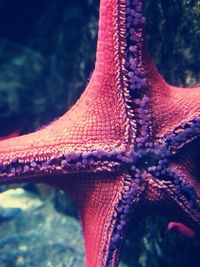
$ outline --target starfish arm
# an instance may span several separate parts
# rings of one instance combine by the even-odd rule
[[[80,212],[83,229],[84,239],[85,237],[86,259],[86,267],[105,267],[109,266],[113,267],[118,266],[119,257],[122,245],[123,245],[131,217],[134,216],[134,210],[138,204],[145,186],[145,184],[135,182],[131,177],[130,174],[118,174],[112,175],[114,174],[95,175],[91,176],[85,175],[83,179],[79,176],[72,180],[66,189],[64,184],[61,184],[60,188],[68,193],[72,191],[76,201]]]
[[[89,83],[84,93],[71,110],[47,127],[34,133],[9,140],[0,142],[0,170],[1,176],[8,177],[23,176],[32,173],[38,177],[46,174],[62,173],[64,163],[67,167],[68,161],[72,162],[73,160],[80,165],[79,160],[80,154],[89,152],[96,153],[100,150],[104,157],[108,152],[108,157],[125,149],[129,149],[129,143],[136,139],[139,144],[149,139],[148,127],[143,127],[143,121],[147,122],[148,116],[143,119],[143,108],[145,113],[148,108],[148,98],[143,94],[148,87],[145,78],[144,61],[145,55],[143,48],[144,41],[143,36],[144,18],[141,12],[142,6],[140,1],[135,4],[131,4],[123,0],[118,1],[114,0],[107,1],[101,0],[99,32],[95,70]],[[129,11],[133,10],[137,16],[133,21],[133,29],[130,23],[130,32],[135,30],[135,36],[129,36],[130,40],[126,38],[125,26],[129,16],[125,13],[127,5]],[[138,84],[138,88],[134,87],[133,97],[128,87],[133,86],[132,82]],[[126,49],[130,47],[130,54],[127,55]],[[138,96],[136,91],[139,88],[142,89]],[[129,81],[127,80],[134,75],[135,79]],[[138,108],[133,109],[129,104],[134,105]],[[125,61],[128,56],[129,63]]]
[[[166,83],[162,78],[157,72],[155,68],[150,66],[150,79],[149,77],[150,85],[150,92],[152,120],[153,120],[154,136],[159,139],[164,137],[166,135],[177,135],[177,133],[182,131],[186,128],[192,128],[196,125],[196,129],[199,129],[200,113],[200,87],[188,88],[184,88],[172,86]],[[199,136],[199,131],[194,132],[194,136]],[[189,125],[191,122],[191,127]]]
[[[33,173],[40,177],[46,173],[62,172],[63,166],[74,160],[80,168],[82,162],[79,162],[80,154],[87,158],[90,152],[100,157],[108,152],[109,156],[116,151],[120,151],[128,140],[129,126],[122,91],[119,85],[120,81],[119,75],[116,72],[116,65],[120,64],[118,56],[115,56],[116,52],[115,49],[119,49],[118,38],[114,38],[115,29],[113,24],[117,24],[118,6],[115,0],[109,1],[101,0],[99,33],[97,49],[95,70],[84,93],[71,110],[47,127],[34,133],[0,142],[0,176],[14,177],[17,173],[18,177]],[[59,163],[52,168],[52,161]]]
[[[190,121],[186,121],[177,127],[175,127],[172,133],[169,133],[169,132],[165,134],[164,138],[168,148],[171,154],[175,154],[184,146],[196,140],[197,139],[199,139],[200,133],[200,118],[196,117],[195,119],[195,117]]]
[[[200,214],[199,190],[199,186],[195,180],[193,180],[193,177],[189,171],[183,166],[173,164],[170,168],[167,174],[168,176],[167,181],[164,182],[165,186],[166,193],[170,201],[169,202],[171,206],[171,215],[176,216],[180,220],[193,229],[199,232]]]
[[[141,60],[145,71],[145,75],[147,82],[147,86],[146,95],[150,98],[149,105],[149,111],[151,115],[151,131],[153,139],[164,139],[165,135],[171,135],[184,129],[184,127],[187,128],[187,125],[190,121],[192,125],[193,123],[192,129],[195,123],[197,128],[199,129],[200,111],[200,87],[179,87],[173,86],[167,83],[159,73],[152,60],[148,49],[146,41],[145,35],[143,32],[143,40],[141,48]],[[199,130],[194,132],[193,139],[199,136]],[[182,143],[184,144],[184,140]]]
[[[173,97],[169,97],[171,105],[167,108],[166,104],[160,103],[160,107],[156,106],[158,110],[161,106],[163,111],[163,115],[160,109],[159,116],[156,111],[154,114],[154,125],[156,130],[154,131],[155,137],[155,143],[160,144],[167,152],[168,156],[178,153],[180,149],[190,143],[192,143],[196,140],[199,140],[200,134],[200,88],[180,88],[170,87],[172,88],[167,91],[173,93]],[[166,103],[168,103],[166,99]]]
[[[199,179],[200,175],[199,168],[200,144],[196,139],[192,144],[188,144],[184,146],[176,153],[168,157],[168,163],[164,173],[156,176],[156,182],[160,183],[166,192],[165,194],[165,199],[168,199],[169,205],[171,208],[171,213],[184,222],[190,227],[195,230],[199,231],[200,215],[200,190]]]

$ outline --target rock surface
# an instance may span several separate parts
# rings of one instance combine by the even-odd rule
[[[77,220],[72,217],[58,213],[54,208],[51,202],[47,201],[46,203],[39,200],[38,196],[33,196],[33,194],[27,192],[22,189],[16,189],[8,193],[1,193],[0,198],[0,205],[6,209],[6,203],[9,204],[7,209],[17,207],[22,210],[13,217],[0,222],[0,266],[4,267],[79,267],[84,266],[84,255],[83,242],[80,224]]]

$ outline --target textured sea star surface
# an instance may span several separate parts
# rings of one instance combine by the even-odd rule
[[[177,88],[166,83],[153,65],[146,46],[144,28],[146,22],[141,0],[100,0],[100,12],[99,29],[95,68],[88,86],[78,101],[67,113],[47,127],[33,133],[0,142],[0,180],[2,184],[18,182],[41,182],[53,185],[62,189],[73,196],[77,202],[81,216],[85,241],[87,267],[118,266],[120,252],[126,236],[131,219],[136,220],[140,216],[156,211],[176,214],[189,228],[184,228],[176,223],[177,228],[184,233],[191,228],[198,232],[200,221],[200,194],[199,179],[200,169],[198,165],[200,150],[200,88]]]

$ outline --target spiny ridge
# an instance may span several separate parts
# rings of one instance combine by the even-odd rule
[[[130,222],[133,211],[137,202],[138,202],[140,194],[143,189],[142,182],[142,178],[144,177],[140,171],[138,170],[137,170],[132,173],[137,177],[134,181],[130,175],[125,175],[123,178],[123,186],[124,190],[122,191],[121,196],[118,202],[116,203],[115,208],[116,213],[114,213],[114,215],[112,219],[113,221],[113,226],[112,233],[109,250],[107,260],[108,267],[110,262],[112,262],[114,253],[119,247],[121,243],[125,238],[127,229],[127,226]]]
[[[173,150],[175,149],[177,152],[177,148],[182,146],[186,143],[188,143],[195,139],[195,138],[199,136],[200,132],[200,118],[196,118],[186,123],[181,124],[178,128],[177,126],[172,133],[166,133],[164,137],[166,142],[172,151]]]
[[[136,139],[135,146],[135,150],[145,147],[152,147],[151,136],[151,126],[149,122],[150,120],[149,104],[148,89],[149,85],[147,80],[145,67],[143,66],[142,55],[143,51],[144,33],[145,18],[142,11],[142,2],[138,0],[132,1],[126,0],[125,14],[126,18],[126,49],[125,56],[126,60],[125,64],[126,70],[126,74],[128,81],[128,86],[125,90],[125,99],[130,119],[136,121],[136,135],[132,137]]]
[[[173,167],[168,167],[166,176],[168,177],[168,180],[172,182],[173,186],[173,188],[169,187],[168,190],[170,191],[170,195],[177,201],[181,201],[179,200],[182,199],[182,202],[186,204],[185,206],[185,210],[190,214],[192,213],[193,217],[196,221],[200,222],[200,202],[197,196],[197,194],[194,186],[191,184],[185,181],[183,176],[175,171]]]
[[[75,152],[67,153],[55,158],[53,157],[43,160],[26,161],[18,159],[18,157],[13,158],[9,163],[4,164],[0,163],[1,172],[0,177],[10,177],[25,176],[33,174],[40,174],[63,173],[63,174],[72,172],[77,171],[103,170],[108,169],[106,170],[110,170],[113,168],[118,166],[116,159],[122,161],[126,162],[127,160],[124,155],[125,149],[121,149],[115,150],[109,152],[101,149],[97,149],[90,152]]]

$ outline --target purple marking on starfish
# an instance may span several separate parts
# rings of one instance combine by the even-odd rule
[[[195,139],[199,135],[200,131],[200,119],[198,118],[189,122],[181,124],[180,126],[175,128],[173,132],[174,133],[169,133],[165,135],[165,141],[168,145],[170,150],[173,151],[176,149],[180,148],[186,143],[190,142]]]
[[[149,106],[149,99],[146,93],[148,86],[147,79],[145,78],[146,72],[144,68],[138,60],[140,57],[140,44],[142,41],[142,32],[145,21],[141,13],[142,9],[142,4],[140,1],[136,2],[132,1],[126,1],[127,8],[126,9],[126,54],[125,52],[127,74],[128,82],[127,94],[125,98],[127,104],[130,109],[131,118],[136,119],[137,128],[135,149],[145,147],[152,146],[150,141],[151,137],[151,126],[149,122],[150,117]]]
[[[174,196],[174,200],[177,201],[177,196],[180,198],[184,198],[184,201],[189,203],[190,205],[193,209],[193,211],[189,210],[185,210],[189,213],[193,212],[194,214],[194,218],[200,218],[200,203],[198,200],[197,202],[196,192],[194,186],[188,182],[189,183],[186,183],[182,176],[178,174],[174,171],[172,167],[169,167],[165,176],[165,178],[166,180],[171,182],[174,185],[173,188],[169,187],[166,189],[169,190],[172,196]],[[173,191],[176,190],[176,192]]]
[[[141,179],[141,175],[138,183],[135,179],[134,181],[131,176],[127,175],[126,175],[123,180],[124,185],[124,189],[118,202],[115,207],[116,213],[113,218],[114,224],[113,232],[112,233],[111,244],[108,257],[107,260],[107,264],[109,263],[115,250],[119,248],[121,242],[120,241],[124,239],[126,234],[127,229],[127,225],[129,224],[131,219],[131,215],[139,199],[139,196],[143,190],[143,188],[141,184],[142,180]],[[136,170],[135,173],[140,171]],[[108,266],[110,265],[105,265]]]

